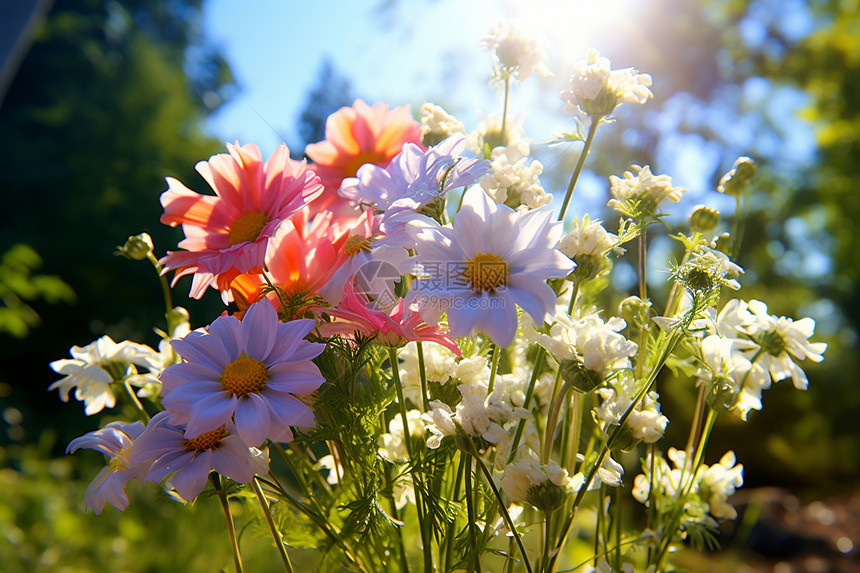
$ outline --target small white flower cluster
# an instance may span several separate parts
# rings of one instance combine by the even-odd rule
[[[466,143],[466,149],[480,157],[491,158],[494,150],[502,148],[498,153],[505,152],[512,156],[525,157],[530,156],[530,140],[524,137],[525,133],[522,122],[518,120],[514,121],[508,120],[505,125],[505,131],[502,135],[502,116],[493,115],[480,122],[476,130],[467,134]]]
[[[423,104],[420,110],[420,118],[422,133],[422,142],[428,146],[432,146],[457,133],[467,133],[464,124],[440,106],[429,102]]]
[[[379,453],[383,458],[392,463],[403,462],[408,461],[408,449],[406,445],[402,419],[401,415],[396,415],[389,423],[388,427],[389,432],[380,435],[379,442]],[[409,410],[406,415],[409,428],[409,433],[411,438],[420,438],[424,436],[424,424],[421,417],[421,413],[417,410]]]
[[[775,382],[791,377],[797,389],[805,390],[808,385],[807,374],[794,362],[808,360],[820,362],[827,347],[827,343],[813,343],[808,340],[814,334],[815,322],[810,317],[795,321],[789,318],[769,315],[766,304],[755,300],[748,303],[738,298],[729,301],[714,319],[697,322],[710,334],[701,340],[701,366],[697,374],[700,382],[708,387],[713,397],[719,399],[724,406],[735,409],[745,421],[750,409],[761,409],[761,392]]]
[[[580,256],[602,256],[617,243],[618,237],[614,234],[608,232],[602,225],[600,220],[590,220],[587,214],[582,218],[573,218],[573,229],[560,240],[556,248],[573,260]]]
[[[555,495],[563,495],[570,487],[571,479],[566,470],[553,460],[546,464],[541,464],[537,455],[530,449],[525,449],[514,462],[506,466],[501,483],[502,488],[513,502],[526,502],[536,505],[539,488],[546,482],[553,484],[559,488]]]
[[[648,443],[655,443],[662,437],[669,422],[668,418],[661,413],[658,392],[652,391],[645,394],[632,411],[626,422],[635,440],[643,440]],[[603,402],[593,410],[596,418],[604,424],[604,431],[608,434],[610,425],[618,425],[621,418],[629,407],[636,393],[635,380],[629,376],[619,376],[612,381],[610,385],[596,390]]]
[[[562,100],[566,102],[565,112],[573,114],[584,112],[594,118],[600,118],[611,114],[620,103],[644,103],[653,96],[649,88],[652,82],[651,75],[641,74],[632,68],[612,70],[610,59],[600,56],[598,50],[590,49],[584,60],[579,61],[570,80],[570,89],[561,93]]]
[[[526,419],[531,416],[530,411],[515,406],[508,401],[508,392],[503,384],[497,384],[492,393],[487,396],[487,386],[480,384],[460,384],[458,388],[463,398],[453,412],[447,404],[437,400],[430,402],[431,410],[423,415],[427,430],[432,434],[427,441],[427,446],[433,449],[438,448],[444,436],[457,436],[458,428],[468,436],[478,437],[495,446],[508,447],[512,437],[504,427],[508,423],[515,420]]]
[[[543,170],[542,164],[536,160],[529,162],[529,158],[521,154],[520,150],[513,146],[496,148],[491,152],[492,170],[479,180],[480,185],[495,202],[514,208],[524,205],[531,209],[534,209],[551,204],[552,195],[546,192],[540,182],[539,178]]]
[[[501,68],[499,72],[502,77],[511,77],[518,81],[525,81],[534,71],[543,76],[551,75],[546,65],[547,56],[537,37],[526,32],[514,25],[505,22],[501,22],[492,28],[490,34],[481,40],[481,47],[493,51]]]
[[[464,357],[459,358],[450,350],[439,344],[425,341],[422,345],[424,357],[425,376],[428,382],[436,382],[442,385],[457,383],[476,384],[487,384],[490,375],[487,358],[483,356]],[[417,346],[416,342],[410,342],[402,350],[399,355],[401,362],[400,376],[405,398],[417,405],[421,403],[421,382]]]
[[[670,175],[654,175],[649,166],[632,165],[630,171],[623,172],[623,177],[610,176],[610,192],[613,197],[607,204],[621,214],[634,219],[642,219],[649,218],[654,216],[660,203],[667,199],[678,202],[687,189],[680,187],[673,187]]]
[[[688,466],[687,453],[670,447],[667,455],[675,467],[670,467],[668,462],[661,456],[655,459],[653,465],[655,490],[652,498],[656,503],[658,513],[668,511],[682,490],[690,492],[684,501],[685,505],[699,501],[707,504],[706,511],[715,518],[724,519],[734,519],[738,513],[726,500],[743,484],[743,465],[737,464],[734,451],[729,451],[713,466],[701,465],[690,485],[690,473],[692,469]],[[644,473],[635,476],[632,496],[643,504],[648,501],[651,478],[649,473],[652,466],[650,453],[643,464]],[[705,522],[710,525],[717,526],[712,518],[705,516]],[[688,517],[696,512],[687,512]]]
[[[54,371],[65,376],[49,386],[48,390],[58,389],[62,400],[67,403],[71,389],[75,389],[75,398],[84,402],[86,415],[93,415],[104,409],[114,407],[116,402],[113,384],[124,381],[145,388],[152,385],[160,387],[158,376],[162,370],[174,360],[174,356],[169,346],[164,340],[159,353],[145,345],[127,341],[116,343],[108,336],[104,336],[84,347],[73,346],[70,351],[73,358],[53,361],[50,365]],[[145,367],[149,371],[140,375],[136,367]]]
[[[734,290],[740,290],[740,283],[735,279],[745,272],[741,267],[732,261],[725,253],[704,245],[700,245],[692,252],[688,261],[678,268],[675,274],[677,279],[681,281],[684,286],[693,292],[708,292],[720,286],[726,286]]]
[[[623,319],[614,317],[605,323],[598,314],[593,313],[576,320],[564,314],[558,314],[550,331],[550,335],[538,334],[537,342],[560,360],[580,360],[584,367],[597,373],[604,378],[613,371],[630,367],[630,359],[638,350],[637,344],[628,340],[619,332],[627,326]]]

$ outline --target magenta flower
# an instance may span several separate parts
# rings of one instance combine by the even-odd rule
[[[111,422],[104,428],[88,433],[71,441],[66,450],[67,455],[80,448],[93,449],[102,452],[110,458],[108,465],[102,469],[88,486],[85,495],[85,507],[93,509],[96,515],[100,514],[107,500],[122,512],[130,505],[125,490],[126,483],[133,478],[141,479],[150,467],[144,463],[136,464],[130,461],[129,454],[133,443],[145,429],[141,421],[130,424],[119,422]]]
[[[208,333],[192,332],[183,339],[171,341],[172,346],[185,362],[168,367],[162,374],[163,405],[170,413],[173,424],[186,424],[185,437],[190,439],[215,430],[230,421],[234,422],[238,434],[246,444],[256,446],[267,438],[280,442],[291,441],[293,436],[290,426],[314,426],[314,415],[311,409],[295,396],[313,393],[325,380],[311,360],[323,351],[325,345],[307,342],[303,339],[314,327],[314,321],[307,319],[281,323],[271,302],[264,298],[249,307],[241,322],[234,317],[224,316],[217,318],[208,329]]]
[[[389,313],[380,309],[378,303],[370,302],[366,295],[357,291],[351,281],[344,286],[342,299],[337,308],[331,309],[327,308],[319,310],[331,316],[333,321],[320,325],[319,330],[323,336],[342,335],[351,335],[357,332],[365,336],[374,337],[379,344],[396,347],[402,346],[411,341],[431,341],[446,347],[458,356],[462,355],[459,346],[441,327],[427,324],[418,311],[417,305],[406,307],[404,299],[400,299]]]
[[[249,483],[255,475],[268,473],[268,454],[249,446],[235,434],[229,432],[234,429],[231,423],[186,440],[184,427],[173,424],[169,412],[162,411],[152,418],[145,430],[135,442],[129,454],[133,463],[152,462],[144,480],[158,483],[173,473],[170,484],[185,501],[193,501],[205,486],[209,473],[213,470],[239,483]]]

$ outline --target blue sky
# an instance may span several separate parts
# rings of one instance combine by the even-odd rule
[[[555,76],[544,81],[548,88],[540,91],[535,75],[512,91],[509,118],[522,121],[528,137],[537,142],[547,142],[555,132],[572,129],[563,114],[558,92],[566,86],[572,66],[592,46],[612,59],[614,67],[637,66],[636,54],[619,52],[626,43],[618,39],[621,30],[638,30],[637,18],[649,3],[633,0],[361,0],[345,1],[251,0],[241,5],[233,0],[207,0],[204,10],[204,31],[223,50],[241,91],[208,122],[209,131],[223,140],[259,144],[265,156],[284,140],[291,146],[300,146],[297,121],[309,90],[315,85],[323,59],[329,58],[339,72],[349,77],[354,94],[371,103],[382,101],[393,106],[411,104],[415,113],[424,101],[439,103],[462,120],[470,131],[476,129],[482,116],[501,113],[502,91],[487,84],[491,70],[491,55],[478,44],[500,20],[511,20],[546,37],[549,66]],[[718,145],[696,134],[676,132],[681,120],[697,110],[679,95],[678,102],[653,101],[624,113],[643,113],[663,107],[664,139],[657,151],[658,168],[691,190],[683,203],[718,202],[717,208],[733,208],[711,189],[711,176],[721,160]],[[803,93],[775,89],[764,80],[739,87],[736,96],[754,104],[765,102],[770,115],[780,116],[785,128],[780,141],[755,141],[758,125],[738,117],[729,122],[721,111],[698,109],[703,124],[718,122],[718,131],[732,130],[730,136],[739,148],[776,146],[794,162],[810,161],[814,152],[812,130],[792,116],[805,102]],[[793,37],[803,36],[813,26],[801,0],[785,0],[781,9],[769,12],[780,15],[784,32]],[[591,209],[605,198],[607,180],[584,174],[571,205],[572,214]],[[762,21],[749,18],[742,23],[742,37],[753,46],[761,35]],[[537,144],[533,147],[549,171],[559,152]],[[618,174],[628,166],[618,166]]]

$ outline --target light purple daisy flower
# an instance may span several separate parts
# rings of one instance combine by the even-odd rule
[[[248,446],[239,436],[229,432],[235,429],[231,423],[190,439],[184,437],[185,429],[179,425],[174,425],[169,412],[162,411],[152,418],[145,430],[135,441],[130,453],[132,463],[152,462],[144,480],[155,482],[160,482],[172,473],[170,483],[178,494],[186,501],[193,501],[205,486],[209,473],[213,470],[239,483],[249,483],[255,475],[268,473],[268,454]]]
[[[324,382],[317,366],[310,361],[324,350],[324,345],[302,340],[315,326],[314,320],[305,319],[281,323],[271,302],[264,298],[249,307],[242,321],[230,316],[219,317],[210,326],[207,333],[193,331],[184,338],[170,343],[185,362],[168,367],[161,375],[164,407],[171,413],[172,423],[186,424],[185,437],[190,439],[214,430],[232,420],[240,437],[250,446],[260,445],[266,438],[281,442],[293,440],[292,426],[310,427],[314,425],[314,413],[296,395],[311,394]]]
[[[466,147],[465,136],[457,133],[425,151],[415,144],[407,143],[386,168],[367,163],[359,169],[356,177],[344,179],[338,194],[358,205],[370,206],[383,211],[379,225],[382,234],[392,237],[402,231],[408,219],[394,216],[404,212],[413,213],[454,189],[471,185],[492,169],[490,163],[482,159],[467,159],[460,156]]]
[[[107,455],[110,459],[107,466],[102,469],[88,486],[85,495],[85,507],[93,509],[96,515],[100,514],[107,500],[122,512],[130,505],[124,488],[129,480],[142,477],[150,467],[146,464],[135,464],[128,458],[133,443],[144,430],[144,425],[140,422],[129,424],[114,421],[103,428],[86,434],[71,441],[66,450],[67,455],[81,448],[97,450]]]
[[[517,331],[517,304],[538,323],[543,323],[555,311],[556,293],[544,282],[549,278],[564,278],[575,266],[571,260],[554,248],[562,234],[562,223],[552,222],[552,211],[545,207],[521,213],[503,205],[497,205],[478,187],[466,191],[461,210],[457,213],[452,228],[444,227],[425,217],[412,221],[406,228],[416,243],[417,262],[419,266],[419,279],[413,283],[406,302],[419,301],[422,316],[428,324],[436,324],[441,314],[447,312],[451,337],[467,336],[477,330],[485,332],[493,342],[502,347],[510,345]]]

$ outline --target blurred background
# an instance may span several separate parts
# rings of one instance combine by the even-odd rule
[[[618,68],[631,66],[652,75],[654,98],[643,106],[622,106],[615,123],[601,129],[568,213],[615,220],[605,209],[609,174],[619,174],[633,163],[648,164],[690,190],[669,221],[682,227],[691,207],[702,202],[719,208],[729,223],[734,201],[715,192],[717,182],[739,155],[753,156],[759,164],[740,264],[747,270],[739,297],[766,300],[773,314],[816,319],[816,339],[829,345],[822,365],[806,365],[810,390],[801,393],[784,381],[764,393],[764,409],[745,423],[722,420],[710,447],[715,457],[732,448],[745,468],[740,533],[723,541],[730,550],[710,557],[709,569],[772,571],[856,571],[860,531],[860,397],[858,351],[860,250],[855,237],[860,211],[860,11],[857,0],[539,0],[519,1],[389,0],[301,2],[297,0],[0,0],[0,425],[0,571],[212,571],[231,563],[224,530],[193,527],[203,519],[220,524],[219,507],[206,498],[185,509],[152,487],[130,487],[131,508],[123,515],[108,506],[100,517],[83,513],[83,490],[104,462],[97,453],[63,456],[68,441],[117,417],[117,411],[86,418],[80,402],[63,403],[46,387],[59,378],[47,365],[103,335],[155,345],[164,322],[160,288],[149,264],[116,257],[113,251],[131,235],[148,231],[159,254],[175,246],[182,233],[159,224],[165,175],[175,177],[199,192],[207,189],[194,164],[224,150],[224,142],[257,143],[266,158],[282,140],[300,158],[305,145],[323,139],[325,117],[356,99],[418,108],[427,100],[443,106],[474,131],[485,116],[501,113],[502,90],[489,84],[491,55],[478,44],[496,22],[507,19],[546,36],[551,78],[533,77],[513,90],[509,110],[533,141],[533,152],[544,164],[543,187],[562,193],[582,144],[547,145],[557,131],[573,129],[557,94],[566,88],[573,63],[594,46]],[[660,388],[671,425],[668,439],[680,444],[695,392],[689,387]],[[249,525],[242,541],[252,571],[280,570],[274,548]],[[186,298],[189,280],[176,287],[174,300],[190,309],[193,327],[204,326],[224,308],[214,295],[199,303]],[[672,258],[676,243],[664,236],[654,239],[652,285],[667,279],[657,268]],[[636,272],[623,259],[613,271],[612,284],[619,298],[633,293]],[[707,567],[691,560],[691,571]]]

